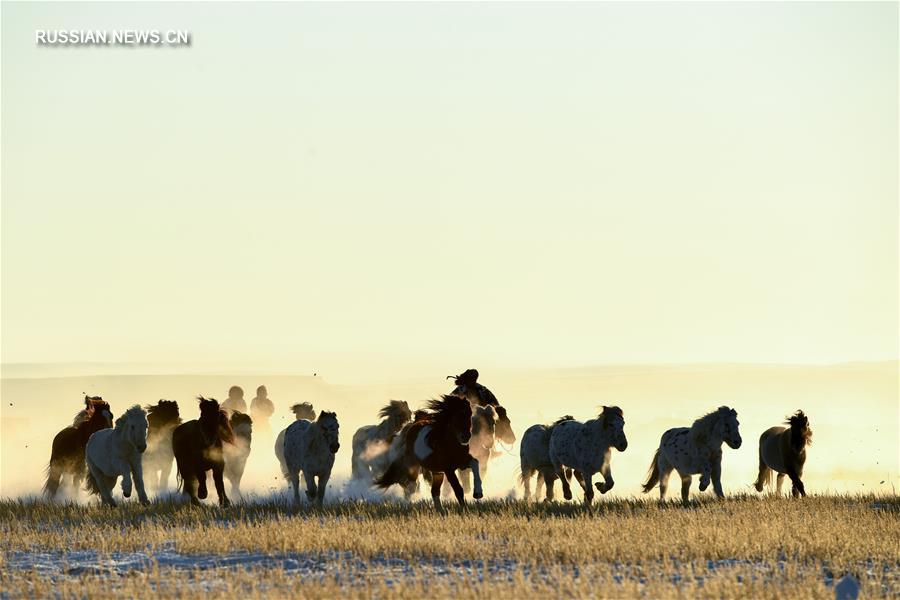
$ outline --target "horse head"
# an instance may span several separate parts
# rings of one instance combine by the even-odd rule
[[[512,429],[510,420],[504,407],[497,405],[499,406],[494,407],[497,417],[495,427],[495,434],[504,444],[512,444],[516,442],[516,437]]]
[[[472,407],[468,400],[452,395],[445,395],[441,399],[431,400],[428,405],[431,412],[427,417],[434,422],[435,429],[449,432],[460,445],[467,445],[472,437]]]
[[[794,415],[789,416],[786,420],[786,424],[790,425],[791,435],[791,444],[796,448],[800,449],[807,445],[811,444],[812,432],[810,427],[808,418],[802,410],[798,410]]]
[[[176,401],[162,399],[155,405],[149,405],[145,407],[147,412],[147,417],[150,427],[157,429],[164,428],[169,425],[176,425],[181,423],[178,406]]]
[[[621,452],[626,450],[628,445],[627,438],[624,431],[625,422],[622,410],[616,406],[604,406],[599,418],[602,423],[601,428],[611,441],[611,445]]]
[[[220,434],[223,419],[229,433],[231,430],[227,415],[220,409],[218,401],[212,398],[207,399],[202,396],[198,397],[200,412],[199,425],[205,446],[211,446],[216,444],[220,440],[225,438]]]
[[[733,449],[741,448],[742,440],[739,431],[739,424],[736,410],[723,406],[718,409],[719,421],[716,427],[718,433],[726,444]]]
[[[100,397],[93,397],[85,396],[85,401],[86,407],[85,411],[87,416],[86,421],[89,425],[90,431],[95,431],[101,429],[113,427],[113,415],[109,404]]]
[[[238,411],[234,411],[231,415],[229,423],[234,435],[245,440],[249,444],[252,438],[252,419],[250,416]]]
[[[121,416],[115,421],[115,430],[125,437],[125,438],[139,453],[143,453],[147,447],[147,441],[148,421],[146,411],[138,405],[135,405],[130,408]]]
[[[314,421],[316,418],[316,414],[311,403],[304,402],[295,404],[290,407],[295,416],[296,420],[304,420]]]
[[[412,419],[412,413],[406,401],[392,400],[378,412],[378,417],[388,420],[392,429],[396,431],[400,429]]]
[[[331,412],[323,411],[319,416],[316,422],[320,428],[331,453],[336,454],[340,447],[339,440],[339,424],[335,413]]]

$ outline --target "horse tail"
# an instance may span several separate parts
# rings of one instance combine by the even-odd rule
[[[88,472],[85,478],[85,489],[89,494],[96,495],[100,495],[100,489],[90,468]]]
[[[56,494],[59,487],[62,471],[57,464],[56,466],[51,457],[51,460],[45,469],[45,482],[42,489],[42,493],[47,497],[52,499]]]
[[[660,452],[658,448],[655,454],[649,468],[647,479],[642,486],[643,493],[647,493],[655,487],[659,482],[659,474],[658,461]]]
[[[399,457],[390,463],[385,472],[374,480],[374,485],[380,488],[386,489],[394,484],[406,485],[409,481],[409,470],[405,467],[403,457]]]

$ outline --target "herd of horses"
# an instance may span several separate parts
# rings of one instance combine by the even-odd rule
[[[99,397],[85,396],[85,408],[54,438],[44,491],[51,499],[57,495],[62,477],[69,476],[76,490],[86,478],[85,489],[99,496],[105,505],[116,506],[111,493],[119,476],[125,499],[136,487],[140,503],[149,503],[145,482],[154,493],[165,493],[174,461],[180,490],[195,504],[208,497],[207,480],[210,471],[220,506],[231,505],[223,480],[229,479],[232,497],[240,494],[240,483],[251,447],[253,420],[245,413],[223,409],[215,399],[199,397],[199,418],[182,423],[177,403],[166,399],[148,407],[132,406],[114,422],[110,405]],[[398,484],[408,500],[418,489],[421,479],[429,486],[435,507],[442,511],[442,494],[452,492],[461,508],[470,489],[473,499],[483,498],[483,483],[489,462],[517,441],[507,411],[487,388],[477,382],[478,372],[474,368],[454,377],[455,389],[413,412],[405,401],[392,400],[379,411],[380,423],[359,428],[352,437],[352,480],[383,490]],[[565,500],[573,498],[570,484],[573,476],[584,492],[584,505],[591,507],[595,489],[603,495],[613,488],[611,450],[625,451],[628,445],[623,412],[618,406],[605,406],[596,418],[581,422],[568,415],[549,425],[539,424],[527,428],[520,442],[521,479],[526,500],[531,500],[531,479],[537,474],[537,497],[545,487],[545,502],[554,501],[554,482],[559,479]],[[687,504],[693,476],[698,474],[700,492],[712,484],[716,496],[724,497],[721,481],[722,446],[738,449],[742,443],[736,410],[723,406],[695,420],[691,426],[664,431],[642,488],[645,494],[657,486],[663,502],[672,470],[681,477],[681,500]],[[305,487],[306,500],[321,507],[340,444],[337,413],[315,411],[308,402],[292,405],[295,421],[277,435],[274,451],[283,475],[292,488],[295,505],[301,503],[300,488]],[[793,497],[807,495],[801,478],[812,433],[807,416],[799,410],[782,425],[766,430],[759,439],[759,473],[754,487],[761,493],[776,472],[779,496],[785,475],[791,480]]]

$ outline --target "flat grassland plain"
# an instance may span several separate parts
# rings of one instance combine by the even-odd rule
[[[593,513],[585,513],[577,484],[574,501],[547,505],[523,502],[517,480],[518,444],[492,462],[485,484],[487,498],[460,515],[448,501],[449,515],[437,516],[428,498],[407,505],[396,497],[348,486],[350,439],[357,426],[377,422],[377,410],[390,398],[406,399],[415,408],[447,387],[440,374],[377,384],[334,384],[320,376],[232,375],[89,375],[6,368],[0,382],[0,597],[349,597],[596,597],[835,598],[834,583],[849,572],[859,580],[863,597],[900,597],[900,501],[897,496],[898,364],[894,362],[815,367],[754,366],[614,367],[551,372],[507,373],[486,369],[481,376],[506,406],[518,437],[532,423],[548,422],[568,412],[583,420],[597,414],[601,403],[623,407],[630,447],[612,458],[616,488],[595,501]],[[85,392],[104,396],[117,416],[133,403],[148,404],[165,397],[178,400],[184,419],[196,418],[196,394],[221,396],[234,383],[250,392],[263,382],[277,405],[270,435],[255,433],[244,482],[246,501],[224,510],[214,505],[215,493],[203,507],[189,507],[168,494],[143,508],[132,497],[111,510],[81,492],[55,504],[37,500],[54,433],[71,422]],[[723,403],[738,408],[744,444],[739,450],[726,449],[722,460],[726,501],[695,492],[692,506],[657,505],[657,491],[641,496],[639,487],[664,429],[685,424]],[[324,510],[291,507],[274,455],[272,435],[291,422],[290,403],[310,400],[318,410],[336,410],[341,423],[341,445]],[[756,476],[758,435],[800,407],[810,415],[814,436],[803,478],[811,495],[801,501],[758,494],[750,487]]]
[[[578,503],[547,506],[516,501],[488,501],[441,516],[425,501],[414,504],[343,502],[318,510],[305,508],[295,511],[284,502],[262,501],[226,509],[157,502],[145,508],[132,502],[111,510],[96,506],[23,501],[0,501],[0,595],[7,597],[264,597],[488,597],[747,597],[834,598],[834,583],[848,572],[858,578],[864,598],[900,596],[900,501],[893,495],[810,496],[800,501],[787,498],[739,496],[720,502],[706,498],[685,508],[675,503],[660,507],[654,500],[601,500],[589,514]]]

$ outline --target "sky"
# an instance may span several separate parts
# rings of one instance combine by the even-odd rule
[[[2,3],[0,352],[3,363],[102,362],[275,366],[306,372],[326,362],[334,372],[430,366],[564,367],[593,364],[725,362],[801,363],[898,359],[898,8],[896,3],[314,4]],[[182,48],[53,48],[34,45],[37,28],[189,28],[194,43]]]

